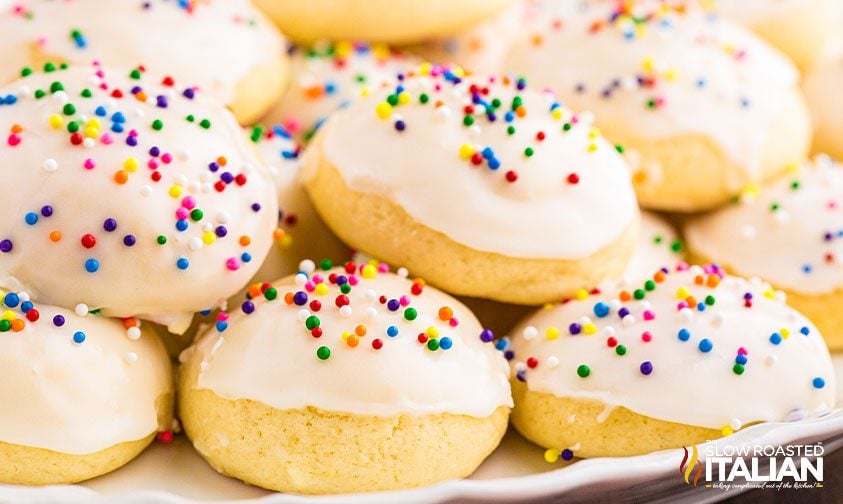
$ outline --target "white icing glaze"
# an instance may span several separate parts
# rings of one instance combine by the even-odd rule
[[[663,267],[673,267],[681,258],[681,248],[674,250],[673,246],[682,245],[674,228],[662,218],[655,214],[648,212],[642,212],[640,229],[636,248],[625,274],[625,282],[639,282],[651,277],[653,272]]]
[[[539,3],[540,9],[512,46],[505,67],[518,75],[525,75],[535,84],[553,87],[570,108],[593,111],[598,119],[643,138],[663,138],[683,134],[701,134],[711,139],[735,162],[752,175],[759,173],[764,141],[785,96],[796,87],[798,72],[788,60],[741,26],[688,6],[687,15],[664,11],[645,23],[634,24],[626,14],[608,22],[619,2],[605,0]],[[651,1],[630,2],[638,15],[650,14],[655,4]],[[598,31],[593,31],[594,22],[603,23]]]
[[[172,391],[171,363],[160,341],[150,333],[141,334],[138,339],[132,340],[120,320],[100,318],[93,315],[81,317],[68,310],[44,305],[35,305],[40,317],[35,323],[27,322],[21,331],[9,331],[0,335],[3,345],[0,361],[3,376],[0,386],[0,441],[23,446],[47,449],[63,453],[80,455],[93,453],[123,442],[138,440],[156,432],[159,428],[156,404],[158,397]],[[3,305],[3,310],[12,310],[17,319],[25,319],[20,304],[13,308]],[[84,332],[84,342],[74,342],[74,333]],[[59,327],[53,321],[56,315],[64,317],[64,324]]]
[[[783,303],[765,283],[725,276],[715,288],[694,284],[697,274],[709,279],[697,265],[688,270],[672,272],[640,301],[620,302],[618,289],[604,285],[602,294],[580,301],[576,300],[536,313],[513,332],[514,373],[526,378],[528,389],[557,396],[597,400],[611,406],[623,406],[638,414],[682,424],[720,429],[737,419],[744,425],[757,421],[783,421],[796,409],[808,414],[826,411],[834,406],[836,384],[829,353],[818,331],[807,319]],[[682,287],[699,303],[712,295],[716,301],[702,312],[689,309],[679,310]],[[740,376],[733,369],[740,348],[745,348],[747,361]],[[594,309],[598,301],[613,308],[601,319]],[[627,350],[622,357],[608,342],[611,336]],[[646,362],[652,363],[652,372],[645,376],[640,367]],[[586,364],[591,373],[581,379],[578,367]],[[713,346],[706,354],[699,345],[706,338]],[[582,332],[571,336],[571,323],[581,324]],[[555,340],[545,336],[551,327],[560,332]],[[677,336],[683,328],[691,333],[685,342]],[[745,307],[745,293],[752,293],[751,308]],[[618,315],[622,306],[632,312],[623,319]],[[530,357],[537,359],[537,366],[529,369],[527,362]],[[782,338],[777,346],[771,340],[774,332]],[[817,378],[825,381],[821,389],[813,384]],[[644,310],[650,310],[654,318],[648,320]],[[645,332],[652,340],[643,342]],[[800,331],[807,327],[807,336]]]
[[[306,292],[306,285],[297,285],[292,277],[277,282],[278,298],[272,302],[260,297],[253,313],[247,316],[240,309],[228,319],[229,328],[221,332],[214,328],[182,355],[181,362],[202,360],[197,388],[210,390],[226,399],[253,399],[279,409],[298,409],[311,406],[330,411],[379,416],[449,413],[485,417],[499,407],[512,405],[506,362],[492,344],[480,341],[481,326],[471,312],[455,299],[431,287],[425,287],[421,295],[411,294],[412,282],[393,273],[380,273],[374,278],[365,278],[365,271],[349,282],[357,283],[348,295],[351,314],[343,315],[334,301],[341,292],[333,283],[324,295],[309,291],[306,305],[287,304],[284,300],[287,293]],[[453,347],[434,351],[418,341],[418,335],[429,331],[431,327],[438,331],[438,342],[450,337]],[[342,341],[342,332],[354,334],[358,325],[365,326],[366,332],[354,349]],[[379,301],[380,295],[395,301],[405,295],[411,304],[393,311]],[[305,320],[312,315],[319,317],[322,336],[315,339],[307,329]],[[442,306],[450,307],[459,323],[455,328],[438,316]],[[330,359],[320,360],[316,354],[320,346],[330,347]],[[418,317],[409,322],[403,314],[410,308],[417,310]],[[318,312],[308,309],[314,298],[322,303]],[[326,273],[319,270],[327,282],[329,273],[346,274],[341,268]],[[391,325],[399,330],[393,338],[386,333]],[[375,338],[384,344],[378,351],[372,347]]]
[[[0,152],[7,175],[16,185],[0,202],[6,221],[0,232],[0,278],[7,287],[17,280],[40,301],[70,308],[81,302],[110,316],[139,316],[170,324],[175,332],[185,329],[191,313],[211,307],[238,291],[257,270],[270,247],[277,218],[277,204],[273,180],[254,154],[230,113],[217,103],[198,97],[192,101],[182,96],[182,89],[152,84],[153,78],[130,79],[125,70],[105,70],[105,79],[95,76],[96,68],[79,67],[53,73],[36,74],[0,90],[0,96],[16,95],[16,104],[0,106],[0,127],[4,131]],[[81,145],[73,145],[67,128],[72,119],[81,124],[80,132],[91,136]],[[132,86],[141,86],[148,97],[145,104],[129,93]],[[191,215],[185,210],[189,196],[203,215]],[[221,181],[225,173],[246,178],[242,186],[236,178],[227,184]],[[82,242],[89,233],[97,242],[89,249]],[[50,94],[52,82],[60,82],[65,90]],[[115,178],[122,170],[129,180],[119,185]],[[222,155],[228,163],[212,172],[212,163],[218,164]],[[155,131],[151,125],[157,119],[163,121],[163,130]],[[99,263],[96,272],[86,270],[90,260]],[[35,99],[35,90],[48,90],[45,98]],[[109,231],[106,219],[116,219],[116,229]],[[83,88],[91,89],[92,98],[81,98]],[[125,122],[115,124],[113,117],[122,112]],[[19,134],[9,134],[15,123],[23,128]],[[54,129],[49,123],[61,117],[62,126]],[[112,99],[111,94],[121,89],[124,98]],[[186,270],[178,267],[180,259],[189,261]],[[166,99],[166,109],[155,105],[159,99]],[[211,121],[207,130],[199,125],[202,119]],[[157,236],[166,236],[166,244],[159,245]],[[135,239],[133,246],[126,245],[127,235]],[[97,116],[97,108],[104,107],[104,117]],[[188,227],[178,232],[179,219]],[[240,243],[243,236],[251,237],[249,244]],[[25,220],[34,216],[38,221],[31,225]],[[190,114],[196,115],[193,122],[184,119]],[[151,153],[153,147],[160,149],[156,156]],[[72,104],[76,111],[64,108]]]
[[[284,95],[268,116],[271,122],[283,124],[292,133],[308,137],[336,111],[346,107],[355,99],[368,94],[394,81],[395,77],[417,63],[411,58],[380,44],[338,42],[334,44],[318,43],[312,48],[294,47],[291,57],[291,83]]]
[[[720,263],[745,276],[760,276],[777,287],[804,294],[822,294],[843,288],[843,165],[836,164],[826,157],[818,157],[814,163],[808,163],[798,171],[754,192],[748,192],[735,204],[693,221],[686,226],[686,234],[690,249],[711,261]],[[793,183],[798,183],[798,189],[793,188]]]
[[[464,125],[464,107],[473,103],[469,80],[454,84],[441,76],[430,77],[427,65],[401,82],[408,103],[395,106],[388,119],[380,119],[375,111],[395,88],[372,94],[338,113],[323,129],[322,155],[340,174],[348,186],[355,191],[377,195],[395,202],[417,221],[473,249],[524,258],[579,259],[591,255],[616,240],[636,220],[637,206],[626,164],[614,147],[600,136],[588,114],[577,114],[560,107],[552,114],[553,97],[530,90],[516,91],[514,83],[502,84],[502,78],[477,80],[481,88],[488,87],[488,94],[481,97],[489,103],[495,98],[502,99],[493,123],[486,117],[482,103],[474,106],[472,127]],[[515,96],[521,97],[527,115],[513,119],[514,134],[508,136],[505,116]],[[493,149],[493,156],[476,167],[469,158],[472,150],[480,157],[485,148]],[[507,178],[509,172],[517,174],[517,181],[510,183]],[[567,181],[570,174],[578,176],[578,184]],[[398,120],[407,126],[403,132],[396,129]],[[419,103],[422,93],[430,98],[427,104]],[[500,163],[499,169],[489,167],[492,159]],[[524,154],[527,147],[535,151],[531,158]],[[569,131],[563,131],[563,124],[573,124]],[[441,68],[433,67],[432,74],[441,73]],[[546,135],[543,141],[537,139],[538,133]]]
[[[196,85],[227,104],[233,100],[238,83],[257,67],[272,65],[283,56],[284,41],[272,24],[248,0],[208,0],[193,2],[190,10],[180,7],[177,0],[118,1],[94,0],[47,1],[43,0],[0,0],[0,83],[10,82],[20,75],[21,68],[31,64],[30,55],[33,51],[71,63],[88,64],[97,59],[103,64],[122,67],[142,65],[157,75],[171,75],[181,86]],[[72,37],[73,30],[79,30],[81,38]]]

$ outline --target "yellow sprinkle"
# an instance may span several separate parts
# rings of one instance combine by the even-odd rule
[[[366,97],[370,96],[371,92],[370,88],[366,86],[360,88],[360,96],[365,98]]]
[[[598,138],[601,136],[601,132],[599,128],[593,126],[590,130],[588,135],[590,139],[593,139]]]
[[[648,57],[649,58],[645,58],[642,62],[642,66],[645,71],[652,71],[654,68],[654,62],[652,58]]]
[[[362,268],[362,274],[363,278],[370,279],[375,278],[377,274],[377,270],[376,269],[373,265],[369,264]]]
[[[351,42],[347,41],[340,41],[335,44],[334,50],[334,54],[340,58],[344,58],[351,54],[353,50],[353,46]]]
[[[389,103],[385,102],[380,102],[376,107],[375,111],[377,116],[381,119],[388,119],[392,114],[392,107]]]
[[[542,309],[546,311],[551,310],[555,307],[554,306],[552,303],[547,303],[543,305]]]
[[[169,189],[168,193],[172,198],[176,198],[180,196],[182,193],[182,189],[179,185],[174,185]]]
[[[676,80],[677,76],[677,71],[674,69],[670,69],[664,73],[664,76],[667,80],[672,81]]]
[[[86,123],[86,127],[91,127],[99,129],[101,128],[101,124],[98,118],[90,118]]]
[[[801,172],[802,166],[800,163],[796,162],[791,162],[793,163],[788,164],[786,168],[787,172],[792,175],[797,174]]]
[[[790,335],[790,330],[786,328],[782,328],[780,331],[780,333],[783,338],[784,339],[788,339]]]
[[[687,298],[690,294],[688,289],[685,287],[681,287],[677,290],[676,295],[677,299],[683,300]]]
[[[438,329],[434,326],[431,326],[427,328],[426,333],[429,337],[434,338],[438,337],[439,333]]]
[[[418,72],[416,72],[420,75],[429,75],[432,68],[432,64],[428,62],[425,62],[420,65],[419,64]]]
[[[775,295],[775,292],[771,289],[767,289],[763,294],[764,296],[769,299],[774,299]]]
[[[404,105],[408,104],[410,101],[410,96],[406,91],[402,91],[398,96],[398,103]]]
[[[11,310],[4,310],[2,314],[2,319],[11,321],[16,319],[16,314]]]
[[[557,462],[560,456],[560,451],[555,449],[547,449],[544,454],[544,459],[549,463],[553,463]]]
[[[588,147],[588,152],[593,152],[597,151],[598,147],[596,143],[590,143]]]
[[[462,159],[469,159],[475,153],[475,149],[468,144],[462,144],[459,150],[459,154]]]
[[[87,127],[84,132],[84,136],[88,138],[96,138],[99,136],[99,132],[100,130],[94,127]]]
[[[731,435],[735,432],[734,431],[728,424],[721,429],[721,432],[724,437],[727,436]]]
[[[49,121],[50,126],[55,129],[61,128],[64,124],[64,121],[61,116],[57,114],[54,114],[50,116]]]
[[[207,245],[214,243],[216,239],[216,235],[213,232],[209,231],[204,233],[202,237],[202,241]]]
[[[345,332],[342,332],[341,337],[343,341],[347,341],[349,337],[350,335],[351,337],[351,333],[347,331],[343,331]]]
[[[131,157],[126,159],[122,167],[127,171],[131,173],[136,171],[139,165],[137,159]]]
[[[584,289],[580,289],[576,291],[575,296],[576,299],[581,301],[587,299],[589,295],[588,291]]]
[[[316,295],[323,296],[327,294],[328,294],[328,287],[326,284],[320,283],[315,287],[314,291]]]
[[[560,333],[558,329],[557,328],[552,326],[553,327],[549,327],[546,331],[546,338],[549,340],[554,340],[558,338]]]
[[[597,329],[595,325],[591,323],[588,323],[583,326],[583,333],[587,335],[592,335],[596,333]]]
[[[551,114],[553,119],[556,120],[561,120],[563,117],[563,113],[561,108],[558,108],[553,110]]]
[[[371,45],[371,50],[374,57],[379,60],[385,60],[390,56],[390,51],[388,45],[381,43],[375,43]]]

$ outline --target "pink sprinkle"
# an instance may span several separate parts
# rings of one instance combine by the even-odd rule
[[[641,336],[642,341],[646,343],[651,341],[652,339],[652,335],[649,331],[645,331]]]
[[[408,306],[410,304],[410,300],[408,296],[404,295],[402,295],[399,300],[401,306],[404,307]]]
[[[105,145],[111,145],[114,141],[114,140],[113,136],[107,133],[106,133],[101,136],[100,141]]]
[[[685,301],[681,301],[677,306],[677,311],[681,310],[685,308],[689,308],[689,306],[687,302]]]
[[[643,313],[643,317],[645,321],[650,321],[655,319],[655,314],[653,311],[649,310],[645,310]]]
[[[239,269],[240,265],[239,260],[233,257],[226,260],[226,267],[231,271],[235,271]]]
[[[187,208],[181,207],[176,210],[176,218],[180,220],[186,220],[189,215],[189,211]]]
[[[747,355],[748,353],[747,349],[744,347],[740,347],[737,352],[740,355]]]
[[[348,281],[351,286],[356,286],[359,282],[359,277],[355,275],[351,275],[348,277]]]
[[[196,205],[196,201],[194,197],[192,196],[186,196],[182,201],[182,205],[185,209],[190,210],[194,209]]]
[[[21,141],[20,137],[14,134],[11,134],[8,138],[8,144],[11,146],[15,146],[19,145]]]
[[[322,275],[317,273],[313,275],[312,280],[315,284],[319,284],[324,282],[324,279]]]
[[[227,321],[229,318],[229,314],[225,312],[219,312],[216,317],[218,321]]]
[[[458,319],[454,317],[449,320],[449,324],[451,327],[455,327],[459,325],[459,323]]]
[[[161,159],[164,164],[169,164],[172,160],[172,156],[170,153],[166,153],[161,156]]]
[[[378,272],[381,273],[388,273],[389,271],[389,265],[385,263],[380,263],[378,266]]]
[[[304,284],[305,289],[309,292],[313,292],[313,291],[315,288],[315,283],[313,281],[309,281]]]
[[[84,168],[90,170],[94,168],[95,166],[95,164],[93,160],[89,158],[85,160],[84,164]]]
[[[158,163],[156,159],[150,159],[147,164],[148,168],[152,170],[156,170],[158,167]]]

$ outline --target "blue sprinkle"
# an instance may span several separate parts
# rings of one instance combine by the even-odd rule
[[[825,380],[821,377],[817,377],[812,380],[812,384],[814,388],[819,389],[820,389],[824,388],[825,384]]]
[[[241,259],[244,263],[248,263],[251,262],[252,258],[251,254],[244,252],[245,253],[241,254]]]
[[[440,349],[447,350],[451,348],[453,344],[452,338],[448,337],[444,337],[440,339]]]
[[[108,114],[107,113],[106,109],[102,106],[98,106],[95,110],[95,114],[100,117],[104,117]]]
[[[73,340],[75,343],[80,344],[84,342],[86,338],[86,337],[85,333],[81,331],[76,331],[73,336]]]
[[[98,260],[92,258],[85,261],[85,268],[87,272],[92,273],[93,273],[97,272],[100,266]]]
[[[21,304],[21,311],[22,313],[26,313],[33,309],[34,308],[34,304],[30,301],[26,301],[22,303]]]
[[[226,330],[229,324],[225,321],[217,321],[216,326],[217,331],[222,332]]]
[[[25,220],[26,224],[30,225],[34,225],[36,224],[38,220],[38,216],[36,213],[32,212],[28,212],[25,216]]]
[[[770,336],[769,341],[774,345],[779,345],[782,341],[782,336],[778,333],[775,332]]]
[[[4,304],[8,307],[13,308],[18,305],[20,301],[19,297],[16,293],[10,292],[5,295],[4,300]]]
[[[610,313],[610,309],[608,305],[602,302],[597,302],[594,306],[593,310],[595,315],[600,318],[606,317]]]
[[[699,342],[698,347],[701,352],[706,353],[710,352],[713,348],[713,344],[711,340],[704,338]]]
[[[177,260],[176,264],[177,266],[180,270],[184,270],[188,268],[189,266],[189,260],[186,258],[182,257]]]
[[[746,355],[744,354],[738,354],[735,359],[735,363],[738,364],[744,365],[746,364],[748,360]]]
[[[188,228],[188,224],[187,220],[177,220],[176,223],[176,229],[179,231],[184,231]]]
[[[810,329],[806,326],[805,326],[800,329],[801,334],[806,335],[806,336],[810,334]]]
[[[678,336],[679,340],[683,341],[687,341],[690,339],[691,333],[687,329],[683,328],[678,332]]]
[[[389,337],[395,337],[398,335],[399,331],[397,327],[393,325],[388,327],[386,332]]]

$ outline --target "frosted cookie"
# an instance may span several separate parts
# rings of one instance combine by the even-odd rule
[[[340,493],[408,488],[469,475],[498,444],[506,429],[511,400],[507,363],[492,343],[493,337],[460,302],[416,279],[412,281],[373,265],[349,263],[342,268],[316,270],[312,261],[304,262],[301,273],[264,287],[260,296],[219,317],[216,325],[183,354],[179,383],[180,414],[185,430],[197,449],[217,471],[258,486],[279,491],[309,494]]]
[[[831,349],[843,349],[843,316],[839,308],[843,302],[843,165],[836,164],[826,157],[819,157],[812,163],[808,163],[775,183],[748,191],[737,203],[690,222],[685,229],[689,249],[696,260],[714,261],[729,271],[744,276],[759,276],[787,294],[788,302],[816,323]]]
[[[843,88],[843,50],[837,50],[834,55],[817,63],[804,76],[803,87],[811,113],[814,126],[813,149],[816,153],[824,152],[837,158],[843,160],[843,101],[840,97],[840,93]]]
[[[104,0],[82,0],[66,1],[27,0],[0,2],[0,84],[11,82],[26,68],[41,68],[48,62],[86,64],[98,61],[107,66],[141,66],[181,88],[196,86],[193,91],[212,96],[224,102],[244,124],[253,122],[263,115],[284,89],[288,65],[283,38],[271,23],[248,0],[212,0],[197,2],[162,0],[119,2]]]
[[[135,319],[119,320],[102,318],[92,315],[80,316],[72,311],[32,302],[27,293],[2,291],[0,295],[0,308],[4,311],[0,326],[0,367],[3,371],[0,390],[0,452],[0,483],[39,485],[79,482],[110,472],[130,461],[148,445],[159,431],[170,431],[172,417],[173,387],[170,361],[160,341]]]
[[[672,8],[667,2],[598,0],[590,2],[540,2],[541,14],[535,16],[511,48],[504,67],[536,84],[553,87],[570,108],[593,111],[605,135],[629,149],[634,172],[633,180],[642,207],[678,211],[709,209],[725,202],[749,183],[769,178],[805,156],[810,142],[810,120],[798,83],[798,73],[789,61],[745,28],[689,5]]]
[[[514,405],[512,423],[526,438],[548,449],[546,458],[629,456],[696,444],[721,437],[756,422],[793,421],[834,408],[836,383],[830,357],[822,337],[812,323],[782,301],[782,296],[760,281],[727,276],[714,267],[684,266],[674,269],[665,268],[634,288],[625,289],[607,285],[591,295],[538,312],[515,330],[508,356],[512,360]]]
[[[138,70],[109,70],[95,66],[36,73],[1,89],[0,123],[4,129],[0,153],[0,168],[15,185],[0,201],[5,223],[0,232],[0,284],[10,287],[22,285],[39,301],[73,309],[79,303],[108,316],[135,316],[169,325],[174,332],[184,331],[195,311],[214,307],[243,287],[257,270],[269,250],[277,222],[277,197],[272,177],[260,163],[231,114],[217,102],[194,95],[193,89],[164,84]]]
[[[580,288],[622,274],[635,245],[639,212],[625,163],[614,146],[604,139],[588,114],[578,114],[560,105],[551,95],[528,89],[524,80],[506,77],[463,79],[459,70],[425,64],[381,91],[356,102],[333,117],[319,132],[305,155],[303,176],[316,210],[339,237],[354,248],[394,264],[404,264],[415,274],[452,293],[521,304],[536,304],[556,300]]]
[[[415,65],[413,59],[382,44],[373,44],[342,42],[332,43],[320,42],[311,47],[294,46],[291,51],[291,82],[281,99],[273,108],[267,118],[267,122],[283,125],[285,129],[300,139],[308,140],[332,113],[347,106],[356,98],[367,95],[383,86],[392,83],[397,76]]]
[[[620,279],[628,284],[645,280],[658,268],[676,265],[684,256],[684,247],[675,229],[661,217],[649,212],[641,212],[641,225],[636,248],[626,271]],[[512,328],[532,311],[534,307],[514,305],[476,298],[460,298],[478,318],[484,326],[489,328],[497,334],[509,334]]]
[[[715,0],[716,9],[723,15],[748,27],[789,56],[803,69],[808,67],[827,42],[840,32],[841,12],[839,0]]]
[[[325,39],[340,40],[355,40],[392,43],[415,43],[432,37],[452,35],[487,17],[492,16],[506,8],[514,0],[462,0],[458,2],[442,0],[430,0],[423,2],[411,0],[371,0],[364,2],[353,0],[310,0],[306,2],[291,0],[255,0],[256,5],[262,9],[276,22],[283,32],[298,42],[312,42]]]

